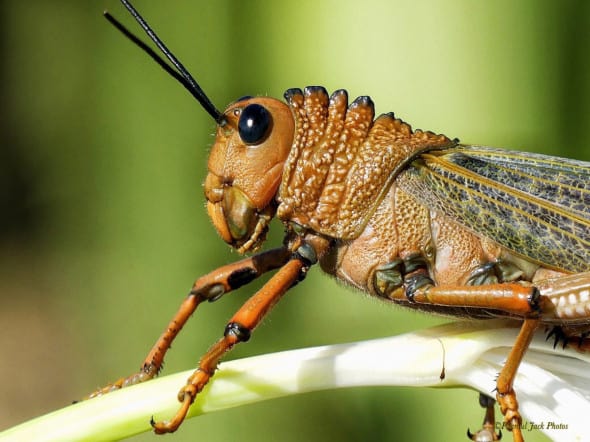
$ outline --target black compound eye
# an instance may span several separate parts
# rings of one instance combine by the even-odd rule
[[[243,142],[249,145],[258,144],[264,140],[271,125],[271,115],[266,109],[266,108],[258,104],[250,104],[243,109],[238,122],[238,128],[239,134]]]

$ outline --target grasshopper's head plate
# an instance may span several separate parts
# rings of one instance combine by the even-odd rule
[[[225,111],[217,128],[216,139],[209,156],[208,167],[209,172],[204,185],[208,212],[216,229],[225,241],[240,252],[254,250],[264,241],[270,219],[274,216],[277,204],[275,199],[282,177],[283,167],[289,153],[294,135],[294,122],[289,106],[275,99],[245,97],[231,104]]]

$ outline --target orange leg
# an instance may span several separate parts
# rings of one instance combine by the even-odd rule
[[[538,313],[540,309],[540,296],[538,290],[533,286],[516,283],[500,283],[480,286],[437,286],[427,285],[415,290],[410,297],[411,302],[441,306],[479,308],[489,310],[499,310],[505,313],[520,316],[525,316]]]
[[[223,355],[233,348],[235,344],[247,341],[255,328],[269,311],[280,299],[285,292],[300,278],[307,267],[303,260],[298,257],[295,257],[289,261],[255,294],[240,308],[227,324],[223,337],[208,350],[199,362],[198,368],[188,380],[186,385],[179,391],[178,398],[182,404],[177,413],[169,421],[159,422],[151,421],[155,432],[159,434],[175,431],[183,421],[190,406],[194,401],[196,396],[204,387],[213,375]]]
[[[518,368],[537,328],[540,321],[539,317],[542,311],[546,310],[549,302],[547,296],[541,296],[539,289],[534,286],[515,283],[505,283],[476,286],[447,286],[435,287],[428,278],[418,274],[416,278],[409,278],[405,288],[405,295],[410,302],[440,306],[491,309],[522,317],[523,321],[519,334],[499,375],[496,384],[496,397],[508,428],[512,430],[514,441],[523,441],[521,428],[522,418],[518,410],[518,404],[513,384]],[[395,299],[403,300],[399,290],[395,294]]]
[[[188,296],[183,302],[174,316],[145,359],[139,372],[125,378],[120,379],[90,394],[85,399],[95,397],[131,385],[146,381],[157,375],[162,366],[165,355],[177,335],[201,302],[206,301],[212,302],[224,295],[250,282],[266,272],[282,266],[288,261],[292,252],[286,248],[276,248],[219,268],[197,280]]]
[[[513,388],[513,384],[517,370],[539,324],[539,319],[534,318],[524,319],[524,321],[516,341],[500,373],[496,382],[496,397],[508,428],[512,430],[513,434],[513,439],[515,442],[524,440],[521,432],[522,418],[518,410],[518,403],[516,399],[516,394]]]

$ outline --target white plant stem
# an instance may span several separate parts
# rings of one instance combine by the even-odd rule
[[[449,324],[390,338],[288,351],[221,363],[214,378],[201,394],[189,412],[190,417],[264,400],[312,391],[360,386],[470,387],[489,395],[495,388],[494,380],[518,332],[513,323],[498,321],[479,321]],[[163,421],[172,416],[179,406],[175,394],[193,371],[189,370],[160,378],[70,406],[30,421],[0,433],[0,441],[117,440],[150,430],[150,416]],[[534,340],[520,368],[515,384],[522,413],[532,422],[568,426],[564,428],[542,430],[551,437],[563,440],[590,440],[590,434],[584,416],[590,416],[590,357],[572,350],[554,349],[551,342],[546,342],[541,331]],[[440,378],[444,365],[444,379]]]

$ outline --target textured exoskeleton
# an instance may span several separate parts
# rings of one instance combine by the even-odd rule
[[[263,244],[270,220],[276,215],[286,227],[283,246],[217,269],[197,280],[187,299],[146,358],[140,372],[100,390],[95,395],[149,379],[158,373],[171,342],[200,303],[215,300],[270,270],[280,269],[227,323],[223,337],[201,358],[198,368],[178,395],[183,405],[171,421],[153,423],[156,433],[176,431],[196,396],[212,377],[223,354],[237,343],[248,340],[253,329],[281,296],[317,262],[325,272],[364,292],[411,308],[455,316],[476,318],[505,317],[522,322],[520,333],[497,380],[497,401],[515,440],[522,440],[521,419],[512,382],[522,358],[539,323],[559,327],[560,337],[585,337],[590,328],[590,163],[479,146],[460,144],[458,140],[412,128],[389,112],[376,118],[370,97],[359,97],[349,105],[347,93],[341,89],[329,95],[321,86],[287,90],[284,102],[270,98],[241,98],[221,113],[211,103],[194,80],[152,32],[147,32],[175,66],[176,72],[142,43],[138,43],[199,100],[217,123],[216,139],[210,154],[205,189],[208,212],[222,239],[241,252],[255,251]],[[493,406],[485,402],[487,433],[493,419]],[[121,0],[146,30],[150,29],[128,2]],[[123,30],[136,44],[138,39]]]

